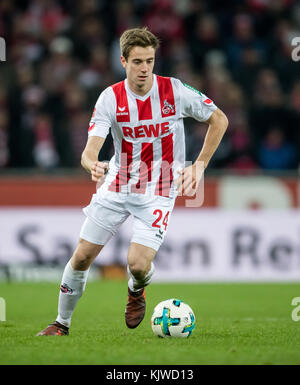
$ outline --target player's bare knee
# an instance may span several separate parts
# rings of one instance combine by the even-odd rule
[[[138,280],[142,279],[145,277],[149,270],[147,264],[142,262],[135,262],[137,263],[133,263],[129,264],[129,269],[132,275]]]
[[[85,270],[89,268],[95,257],[95,254],[92,252],[88,250],[79,250],[77,249],[74,253],[71,260],[72,267],[76,270]]]
[[[90,264],[90,259],[85,255],[81,254],[77,252],[78,253],[74,253],[71,259],[71,264],[74,270],[87,270]]]
[[[99,245],[95,245],[82,239],[80,239],[78,246],[73,255],[71,259],[71,263],[73,268],[76,270],[86,270],[89,268],[93,261],[99,253],[101,249],[103,246]]]

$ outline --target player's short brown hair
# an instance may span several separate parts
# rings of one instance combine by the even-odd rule
[[[129,56],[131,49],[136,46],[145,47],[143,48],[150,46],[157,50],[159,46],[159,40],[153,33],[149,31],[147,27],[141,28],[135,28],[126,30],[120,37],[120,43],[121,55],[127,60]]]

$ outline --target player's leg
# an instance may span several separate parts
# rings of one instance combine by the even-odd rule
[[[145,286],[149,285],[154,271],[153,259],[154,259],[156,252],[154,249],[134,242],[132,242],[129,249],[128,256],[128,264],[127,269],[130,278],[128,284],[128,296],[125,314],[125,319],[126,325],[130,328],[136,328],[142,321],[144,317],[146,308],[145,293]]]
[[[138,243],[132,242],[129,249],[128,256],[128,263],[127,270],[130,278],[128,284],[131,291],[136,292],[150,284],[154,271],[154,267],[153,260],[156,254],[156,250],[152,248]]]
[[[89,267],[100,252],[104,245],[93,244],[85,240],[80,238],[78,245],[72,257],[66,265],[64,270],[60,287],[58,306],[58,314],[55,322],[51,324],[46,328],[37,334],[38,336],[47,335],[68,335],[71,322],[71,319],[77,303],[84,291],[88,276]]]
[[[58,306],[58,314],[55,322],[51,324],[46,328],[37,334],[38,336],[47,335],[68,335],[69,328],[71,324],[71,319],[77,303],[84,292],[88,276],[89,268],[102,249],[104,245],[112,236],[110,232],[94,223],[93,221],[87,218],[82,227],[80,234],[80,239],[76,248],[71,258],[66,265],[64,270],[60,287]]]
[[[104,245],[92,243],[84,239],[80,238],[78,245],[71,258],[65,267],[62,278],[60,289],[58,305],[58,314],[56,320],[56,322],[69,328],[71,324],[71,319],[77,303],[85,289],[89,271],[91,265],[102,249]]]
[[[133,235],[128,255],[128,272],[130,278],[128,284],[128,298],[125,313],[125,319],[126,325],[130,328],[135,328],[140,324],[144,317],[146,307],[145,294],[145,287],[150,284],[154,271],[154,267],[153,260],[164,239],[167,229],[168,222],[174,205],[174,200],[170,199],[154,198],[151,203],[147,196],[143,205],[143,198],[140,198],[141,202],[140,206],[133,202],[130,209],[134,216]]]

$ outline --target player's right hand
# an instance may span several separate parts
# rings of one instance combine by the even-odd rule
[[[97,161],[93,163],[91,169],[92,181],[97,182],[98,182],[103,178],[105,174],[108,169],[108,163],[106,163]]]

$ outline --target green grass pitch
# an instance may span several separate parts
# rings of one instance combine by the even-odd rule
[[[127,281],[98,281],[88,283],[84,295],[80,300],[74,313],[70,335],[66,337],[38,337],[34,335],[55,319],[57,312],[58,284],[40,283],[0,283],[0,296],[6,300],[6,322],[0,322],[0,364],[86,364],[115,365],[136,364],[169,365],[234,364],[300,364],[300,321],[296,322],[292,320],[292,298],[300,296],[299,284],[161,284],[153,283],[146,289],[147,309],[144,321],[137,329],[131,330],[126,328],[124,320],[124,311],[127,298]],[[189,304],[195,312],[197,326],[189,339],[162,339],[153,335],[150,322],[154,306],[161,301],[173,297],[181,299]]]

